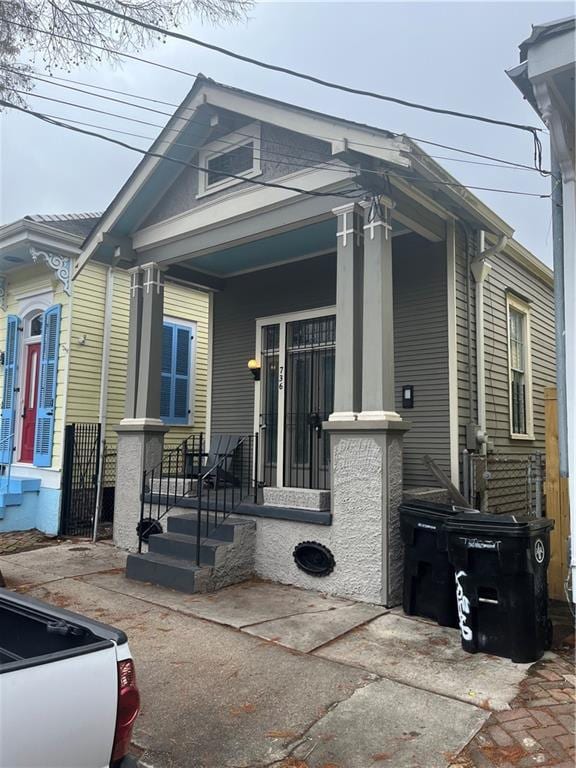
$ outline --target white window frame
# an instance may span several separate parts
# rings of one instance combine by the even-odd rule
[[[173,424],[167,423],[170,429],[176,429],[180,427],[193,426],[195,422],[196,381],[196,375],[197,367],[196,363],[197,343],[197,322],[172,316],[165,315],[163,318],[163,323],[169,323],[190,329],[191,335],[190,365],[189,374],[189,388],[188,399],[189,417],[186,423]]]
[[[508,385],[510,438],[516,440],[534,440],[532,382],[532,358],[530,305],[508,292],[506,299],[507,344],[508,350]],[[514,432],[513,415],[512,381],[512,364],[510,322],[511,309],[524,316],[524,360],[526,423],[526,433],[520,433]]]
[[[240,137],[234,132],[206,144],[199,152],[199,167],[208,168],[209,161],[215,157],[225,154],[248,144],[253,143],[253,165],[251,169],[239,174],[244,178],[252,178],[261,175],[261,124],[256,122],[241,128],[242,136]],[[198,189],[197,198],[201,198],[232,186],[242,183],[242,179],[222,177],[222,181],[208,185],[208,174],[203,171],[198,171]]]

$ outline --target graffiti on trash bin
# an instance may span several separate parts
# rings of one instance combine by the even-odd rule
[[[545,547],[543,542],[541,539],[537,539],[535,543],[534,550],[535,558],[538,564],[542,564],[545,558]]]
[[[468,626],[467,621],[468,616],[470,613],[470,603],[464,592],[464,590],[460,580],[462,577],[466,577],[466,572],[460,571],[455,574],[456,585],[457,589],[456,592],[458,612],[459,622],[462,638],[467,641],[472,640],[473,636],[472,629]]]

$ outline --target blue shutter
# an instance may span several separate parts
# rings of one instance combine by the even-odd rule
[[[160,415],[163,420],[167,421],[172,417],[171,406],[173,398],[173,378],[172,371],[173,349],[173,334],[174,326],[165,323],[163,327],[162,346],[161,388],[160,401]]]
[[[6,343],[4,367],[3,395],[0,428],[0,463],[5,464],[11,463],[13,458],[16,394],[15,390],[18,382],[18,358],[20,318],[11,314],[7,319]]]
[[[40,467],[47,467],[51,466],[53,444],[54,420],[57,380],[61,305],[54,305],[44,312],[43,317],[38,400],[34,447],[33,465]]]
[[[168,424],[188,424],[189,418],[190,356],[191,358],[191,329],[166,322],[163,327],[161,387],[161,418]]]
[[[174,400],[173,415],[175,423],[182,423],[187,424],[189,419],[189,393],[190,359],[191,335],[190,329],[183,327],[175,327],[175,333],[174,356]]]

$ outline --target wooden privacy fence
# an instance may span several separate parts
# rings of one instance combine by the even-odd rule
[[[545,482],[546,496],[546,516],[555,520],[555,527],[551,534],[551,556],[549,568],[549,592],[550,598],[558,600],[566,600],[565,584],[568,576],[569,556],[568,552],[570,531],[569,514],[568,480],[560,476],[559,453],[557,395],[556,388],[545,388],[546,452],[546,478]]]

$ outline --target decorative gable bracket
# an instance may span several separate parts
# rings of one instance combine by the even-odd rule
[[[7,305],[6,284],[6,276],[0,273],[0,309],[5,312],[7,311]]]
[[[54,271],[56,279],[63,285],[64,291],[69,297],[71,292],[71,271],[72,261],[70,257],[48,251],[41,251],[31,246],[30,253],[34,262],[43,261],[48,267]]]

